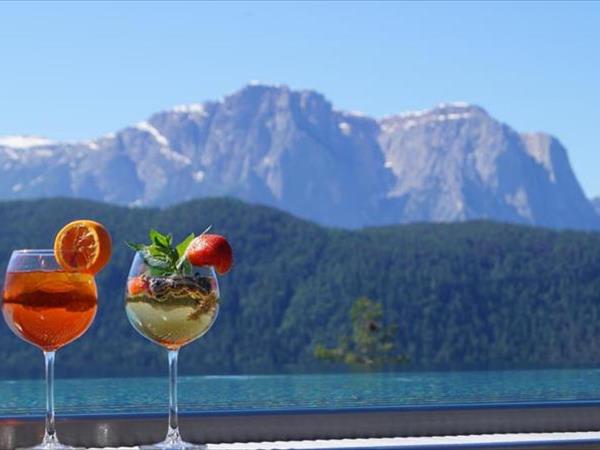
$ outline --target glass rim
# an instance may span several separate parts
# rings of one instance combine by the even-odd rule
[[[54,249],[17,249],[12,251],[12,253],[16,254],[29,255],[54,255]]]
[[[45,256],[51,255],[55,255],[54,249],[16,249],[11,251],[13,254],[22,255]],[[61,249],[61,254],[73,254],[78,252],[73,250],[69,250]]]

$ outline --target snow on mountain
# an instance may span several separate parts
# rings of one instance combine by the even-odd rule
[[[12,136],[0,136],[0,147],[8,147],[18,149],[29,148],[34,147],[45,146],[53,144],[53,141],[43,137],[33,136],[14,135]]]

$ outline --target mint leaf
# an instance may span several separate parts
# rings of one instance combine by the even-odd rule
[[[168,270],[169,269],[164,269],[157,267],[151,267],[153,266],[149,267],[149,273],[151,276],[158,277],[167,276],[172,274],[172,271]]]
[[[194,233],[192,233],[186,237],[183,241],[176,246],[177,254],[178,252],[178,257],[181,258],[185,255],[185,253],[188,247],[195,237]]]
[[[172,265],[170,259],[165,255],[160,253],[154,252],[150,249],[147,249],[141,252],[144,259],[147,264],[154,267],[158,267],[167,269]]]
[[[126,245],[136,251],[142,251],[146,246],[143,244],[136,244],[132,242],[128,241],[125,241]]]
[[[150,239],[152,243],[158,247],[164,248],[166,249],[171,247],[172,243],[172,235],[165,235],[161,233],[154,229],[152,229],[149,234]]]
[[[183,261],[179,267],[178,265],[179,273],[180,273],[184,275],[191,275],[193,271],[193,268],[190,262],[185,258],[184,257]]]
[[[161,233],[154,229],[151,229],[149,232],[149,237],[151,242],[158,245],[160,243],[160,239],[164,236]]]
[[[187,261],[186,250],[195,237],[194,234],[190,234],[180,243],[175,248],[173,245],[173,238],[171,234],[163,234],[153,228],[149,233],[150,244],[149,245],[126,242],[129,247],[138,252],[140,252],[147,266],[151,276],[167,276],[176,274],[185,275],[192,274],[193,270],[191,264]]]
[[[196,236],[192,233],[185,238],[182,242],[177,245],[176,249],[178,258],[177,257],[176,268],[177,270],[184,273],[191,273],[191,266],[187,260],[187,256],[186,252],[189,246]]]

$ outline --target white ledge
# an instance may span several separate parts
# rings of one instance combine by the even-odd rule
[[[600,432],[574,432],[572,433],[534,433],[500,434],[458,436],[383,438],[288,441],[213,444],[207,444],[207,450],[280,450],[301,449],[306,450],[329,449],[347,450],[354,449],[404,449],[463,448],[495,448],[495,444],[502,448],[525,448],[533,446],[537,448],[552,448],[570,446],[574,448],[600,448]],[[113,449],[126,450],[138,450],[140,447],[112,447]]]

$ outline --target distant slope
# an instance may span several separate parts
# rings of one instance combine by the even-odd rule
[[[598,214],[600,217],[600,197],[596,197],[590,200],[594,209],[597,215]]]
[[[215,231],[228,235],[235,251],[235,266],[230,274],[222,278],[222,310],[215,327],[203,338],[182,351],[183,374],[328,369],[312,360],[312,349],[317,342],[334,343],[338,334],[348,331],[347,309],[356,297],[366,295],[385,303],[386,317],[399,325],[398,344],[413,360],[406,368],[448,368],[589,365],[600,364],[600,233],[563,232],[487,222],[405,225],[354,231],[326,229],[272,209],[224,199],[197,200],[165,209],[132,209],[79,200],[56,199],[0,203],[3,230],[0,236],[0,263],[5,264],[12,248],[51,246],[53,234],[68,220],[87,216],[104,222],[113,234],[116,254],[100,278],[100,308],[95,324],[82,339],[58,353],[58,374],[91,376],[161,374],[166,371],[165,354],[130,328],[123,307],[123,289],[132,254],[122,242],[126,240],[143,240],[149,227],[172,231],[180,238],[191,230],[200,231],[212,223]],[[2,325],[0,335],[1,377],[41,376],[41,356]]]
[[[600,222],[571,169],[566,151],[556,138],[543,134],[521,134],[490,116],[483,108],[462,103],[442,104],[428,110],[405,113],[378,120],[355,113],[339,111],[319,92],[292,90],[285,86],[249,85],[219,101],[181,106],[154,114],[144,121],[100,138],[79,142],[52,142],[41,138],[17,136],[0,137],[0,199],[64,196],[78,197],[128,205],[163,206],[201,197],[230,196],[275,207],[322,224],[351,228],[364,226],[424,221],[444,222],[487,219],[564,228],[600,229]]]

